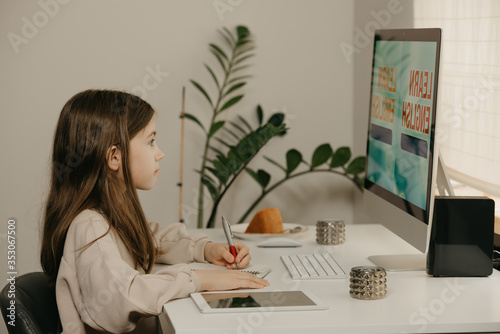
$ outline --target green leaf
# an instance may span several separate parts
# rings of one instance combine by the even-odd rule
[[[264,159],[268,160],[268,161],[276,166],[282,170],[286,173],[287,173],[287,169],[279,164],[279,163],[272,159],[268,157],[264,156]]]
[[[277,126],[268,123],[259,129],[258,128],[259,135],[265,139],[266,141],[270,139],[275,136],[281,136],[285,128],[284,124]]]
[[[231,145],[225,141],[221,139],[216,137],[217,138],[213,138],[225,146],[229,148],[233,146]]]
[[[239,40],[236,44],[236,47],[239,48],[245,45],[246,44],[247,44],[253,39],[249,38],[247,39],[243,39]]]
[[[259,146],[259,148],[265,144],[266,142],[270,140],[273,135],[273,129],[259,128],[255,133],[255,135],[250,138],[253,141]]]
[[[184,117],[190,120],[195,122],[196,123],[203,129],[204,132],[205,130],[205,129],[201,122],[194,116],[188,113],[184,113]]]
[[[241,163],[239,157],[235,154],[233,150],[230,150],[228,153],[227,159],[228,161],[227,166],[229,170],[233,173],[234,173],[240,169]]]
[[[312,169],[326,162],[332,155],[333,151],[329,143],[326,144],[323,144],[316,148],[316,149],[313,154],[311,162],[311,169]]]
[[[255,172],[249,168],[245,168],[245,169],[259,184],[263,189],[267,186],[269,182],[271,177],[268,173],[261,169],[260,169],[256,172]]]
[[[284,125],[277,127],[267,123],[266,124],[251,132],[240,140],[236,146],[231,146],[216,137],[215,139],[223,143],[229,147],[229,152],[227,155],[227,163],[224,164],[227,170],[231,174],[227,177],[236,176],[240,172],[242,168],[246,167],[248,164],[258,152],[272,137],[279,135],[280,131],[283,129]],[[255,176],[261,186],[266,187],[271,177],[264,171],[259,172],[254,172]],[[286,173],[286,169],[276,163],[276,165]],[[212,163],[215,165],[220,163],[222,161],[216,160]],[[218,169],[222,169],[222,166],[218,165]]]
[[[283,136],[287,133],[287,129],[285,124],[281,124],[280,126],[276,127],[277,135],[282,136]]]
[[[240,164],[244,162],[244,160],[239,154],[236,146],[231,146],[229,150],[228,157],[228,159],[233,160],[233,159],[239,162]]]
[[[245,171],[252,176],[253,179],[259,183],[259,179],[257,173],[255,172],[251,169],[247,167],[246,169],[245,167]]]
[[[230,107],[242,99],[244,95],[239,95],[232,98],[223,105],[218,112],[219,113]]]
[[[248,136],[247,136],[245,141],[243,142],[244,146],[241,147],[245,149],[246,149],[248,153],[252,155],[256,153],[259,148],[257,139],[258,135],[257,133],[252,133]]]
[[[214,166],[217,171],[217,174],[214,175],[219,179],[222,184],[226,184],[227,181],[229,176],[229,172],[225,166],[218,160],[214,160],[213,163]]]
[[[242,134],[246,135],[247,133],[241,126],[236,123],[232,121],[230,121],[230,124],[240,131]]]
[[[239,76],[232,79],[227,82],[228,86],[229,85],[235,82],[251,78],[253,76],[249,75],[245,75],[243,76]]]
[[[291,174],[300,164],[302,161],[302,154],[298,151],[295,149],[290,149],[286,154],[286,159],[287,167],[286,171],[287,175]]]
[[[204,95],[212,107],[212,103],[211,99],[205,90],[200,84],[193,80],[190,80],[193,85]]]
[[[238,49],[236,49],[233,55],[233,59],[237,59],[242,57],[246,57],[245,53],[246,54],[254,50],[255,48],[255,46],[251,44],[248,44],[243,47],[240,46]]]
[[[233,74],[234,73],[245,69],[251,66],[249,65],[242,65],[237,67],[236,67],[232,69]]]
[[[247,83],[245,82],[240,82],[242,83],[238,83],[230,87],[223,95],[224,96],[226,96],[237,89],[241,88],[242,87]]]
[[[265,143],[269,140],[269,138],[262,135],[263,134],[258,132],[253,135],[249,137],[249,141],[251,144],[255,149],[257,151],[262,147],[263,147]]]
[[[236,42],[236,41],[232,33],[225,27],[223,27],[222,30],[224,32],[227,34],[228,38],[230,38],[234,45]]]
[[[230,134],[232,136],[238,141],[241,139],[236,133],[226,127],[224,127],[223,130]]]
[[[285,116],[284,113],[279,112],[274,114],[269,118],[268,123],[269,123],[275,126],[278,126],[282,124],[284,120]]]
[[[212,125],[209,132],[207,136],[209,138],[214,134],[224,125],[225,121],[220,121],[213,124]]]
[[[215,185],[217,184],[217,180],[216,182],[215,179],[211,177],[207,172],[206,174],[205,172],[204,177],[208,180],[214,185]]]
[[[250,32],[248,28],[244,26],[238,26],[236,29],[237,35],[236,33],[237,39],[236,46],[239,47],[251,41],[251,37]]]
[[[262,188],[266,188],[266,187],[269,183],[271,178],[270,174],[269,174],[265,171],[261,169],[259,169],[257,173],[259,180],[259,182],[262,187]]]
[[[221,67],[223,70],[225,74],[227,74],[227,70],[226,65],[222,59],[217,53],[213,53],[216,58],[221,66]]]
[[[286,134],[287,129],[284,123],[283,122],[284,118],[284,114],[279,112],[274,114],[269,118],[269,119],[267,124],[271,126],[274,130],[272,131],[276,131],[276,135],[282,136]]]
[[[208,65],[204,64],[206,68],[209,72],[215,83],[217,87],[218,88],[219,88],[219,84],[218,80],[216,76],[212,70]]]
[[[239,58],[234,61],[233,65],[236,65],[244,61],[245,60],[255,56],[255,54],[253,53],[249,54],[248,54]]]
[[[209,166],[205,166],[206,169],[212,173],[215,177],[219,178],[218,175],[221,172],[219,171],[218,170],[214,168]]]
[[[257,150],[254,146],[249,138],[249,136],[254,135],[252,134],[241,140],[240,142],[237,146],[237,151],[238,155],[242,158],[242,161],[247,161],[255,154]]]
[[[212,146],[209,146],[209,149],[213,150],[216,154],[223,155],[223,153],[218,149]]]
[[[348,162],[351,157],[351,152],[349,147],[341,147],[337,149],[333,155],[330,165],[331,168],[335,168],[338,167],[343,166]]]
[[[207,188],[208,189],[211,196],[214,201],[218,196],[219,194],[216,188],[208,179],[204,178],[201,181]]]
[[[227,171],[227,166],[228,160],[224,155],[217,155],[216,157],[226,169]]]
[[[263,121],[263,111],[260,105],[258,105],[256,110],[259,124],[259,126],[261,126]]]
[[[241,26],[237,26],[236,28],[238,40],[244,39],[248,38],[250,34],[249,29],[245,26],[239,25]]]
[[[221,36],[226,42],[228,46],[232,49],[233,49],[234,45],[234,40],[233,42],[232,37],[229,33],[229,37],[224,30],[218,30],[218,31]]]
[[[363,155],[352,160],[348,167],[347,166],[346,173],[348,174],[352,174],[354,175],[362,173],[365,171],[365,158]]]
[[[216,52],[220,55],[225,59],[228,60],[228,58],[227,56],[221,48],[216,45],[212,43],[209,44],[212,49],[212,52]]]
[[[250,132],[253,132],[254,131],[251,126],[248,122],[248,121],[243,118],[242,116],[238,115],[239,120],[248,128]]]

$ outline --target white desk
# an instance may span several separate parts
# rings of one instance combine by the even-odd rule
[[[401,272],[387,272],[387,295],[384,299],[371,301],[353,299],[349,294],[349,279],[326,281],[292,281],[280,259],[281,254],[309,253],[319,251],[333,251],[334,256],[348,274],[353,266],[373,264],[366,257],[377,254],[418,253],[416,249],[380,225],[346,225],[346,243],[336,246],[319,246],[315,240],[315,226],[310,226],[306,234],[299,239],[304,245],[298,248],[283,248],[267,249],[255,247],[255,242],[244,241],[250,246],[253,262],[270,264],[274,270],[265,278],[271,283],[267,290],[284,290],[309,289],[330,305],[329,310],[321,311],[215,314],[201,314],[189,298],[172,301],[164,305],[164,313],[160,318],[163,328],[170,327],[164,332],[185,333],[268,333],[273,334],[312,333],[405,333],[500,332],[500,272],[495,270],[491,276],[486,278],[436,278],[426,275],[425,271]],[[220,229],[202,231],[212,240],[218,242],[225,242],[224,235]]]

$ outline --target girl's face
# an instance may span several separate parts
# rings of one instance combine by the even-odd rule
[[[159,174],[159,161],[164,157],[164,153],[158,147],[155,139],[156,129],[154,117],[145,128],[138,133],[132,139],[130,142],[130,148],[129,159],[131,175],[136,189],[145,190],[151,189],[157,181]]]

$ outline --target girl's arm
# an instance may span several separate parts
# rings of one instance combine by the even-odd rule
[[[96,213],[89,215],[83,213],[82,218],[73,222],[68,231],[64,252],[56,284],[56,296],[62,323],[65,328],[71,328],[82,321],[96,330],[112,332],[128,332],[134,329],[141,318],[160,314],[163,304],[172,299],[187,297],[190,293],[201,290],[201,279],[185,265],[175,265],[151,275],[144,275],[141,271],[134,269],[131,259],[118,236],[111,231],[104,235],[108,229],[107,221]],[[104,236],[85,248],[83,246],[103,235]]]
[[[186,226],[181,223],[175,223],[162,227],[157,223],[150,223],[150,226],[160,248],[160,250],[164,253],[157,257],[156,262],[159,263],[172,264],[192,262],[206,262],[205,255],[205,246],[208,241],[207,237],[201,234],[195,235],[189,235],[186,230]]]
[[[157,263],[173,264],[191,262],[208,262],[234,269],[248,267],[251,258],[248,247],[239,241],[235,242],[238,255],[236,261],[229,251],[227,243],[222,244],[209,242],[206,236],[201,234],[195,235],[189,235],[186,230],[186,225],[179,223],[174,223],[162,228],[158,223],[150,223],[153,234],[157,241],[163,254],[160,254],[156,259]],[[238,268],[235,264],[238,263]]]

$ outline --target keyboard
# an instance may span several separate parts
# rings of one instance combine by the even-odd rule
[[[340,266],[330,253],[316,253],[312,254],[284,255],[280,257],[291,275],[292,279],[304,280],[313,279],[343,279],[347,277],[345,270]]]

